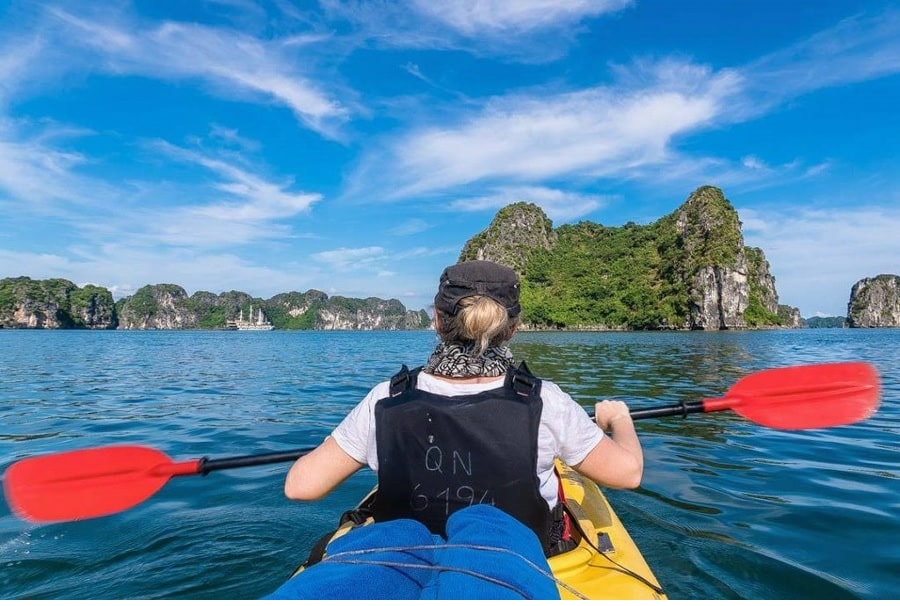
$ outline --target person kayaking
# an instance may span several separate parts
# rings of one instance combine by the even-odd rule
[[[457,512],[474,505],[492,505],[532,531],[547,557],[558,550],[566,529],[554,463],[557,458],[600,485],[615,488],[637,488],[643,473],[643,452],[626,404],[618,400],[605,400],[595,403],[595,423],[578,403],[553,382],[535,377],[523,362],[517,366],[508,345],[520,322],[519,279],[513,269],[490,261],[466,261],[447,267],[442,273],[434,300],[434,325],[440,342],[424,366],[409,370],[406,365],[389,380],[377,384],[318,447],[293,463],[283,487],[287,498],[304,501],[320,499],[366,464],[377,474],[378,488],[370,512],[376,523],[412,519],[450,543],[447,521]]]

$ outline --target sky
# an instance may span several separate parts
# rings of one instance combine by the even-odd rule
[[[148,284],[177,283],[188,292],[240,290],[258,298],[318,288],[331,296],[397,298],[411,309],[429,308],[442,268],[455,263],[466,240],[485,229],[501,207],[522,200],[540,205],[556,226],[586,220],[609,226],[650,223],[674,211],[700,185],[720,186],[742,220],[745,244],[765,251],[781,303],[799,308],[802,317],[846,315],[851,288],[861,278],[900,273],[900,10],[888,0],[790,2],[767,0],[479,0],[434,1],[240,0],[42,1],[0,0],[0,277],[62,278],[107,287],[117,300]]]

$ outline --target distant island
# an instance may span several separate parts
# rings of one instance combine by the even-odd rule
[[[157,329],[231,329],[229,323],[238,318],[250,318],[251,309],[261,310],[276,329],[355,330],[388,330],[425,329],[431,325],[431,318],[425,310],[409,311],[396,299],[330,297],[325,293],[317,290],[283,293],[268,299],[260,299],[239,291],[228,291],[218,295],[201,290],[188,297],[184,287],[172,284],[148,285],[116,302],[108,289],[91,285],[80,287],[65,279],[33,280],[27,277],[0,279],[0,327],[13,328],[113,329],[134,330]]]
[[[847,318],[842,316],[820,317],[817,316],[803,319],[803,324],[809,328],[846,328],[849,326]]]
[[[513,267],[521,275],[522,330],[731,330],[774,328],[900,327],[900,277],[889,273],[862,279],[851,287],[847,317],[801,318],[798,308],[780,304],[768,262],[762,249],[745,246],[738,214],[719,188],[706,185],[695,190],[675,211],[648,225],[630,223],[618,228],[587,221],[555,227],[540,207],[522,200],[500,209],[487,228],[466,241],[458,260],[487,259]],[[397,299],[330,297],[320,290],[282,293],[264,300],[236,290],[216,294],[201,290],[189,296],[183,287],[172,284],[147,285],[117,302],[107,288],[91,285],[80,287],[65,279],[34,280],[24,277],[0,279],[0,328],[169,329],[234,329],[236,319],[262,312],[275,330],[406,330],[430,328],[432,320],[426,310],[410,311]]]

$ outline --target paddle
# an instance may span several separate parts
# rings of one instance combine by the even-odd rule
[[[5,472],[4,489],[11,510],[19,517],[34,522],[52,522],[78,520],[117,513],[134,506],[150,497],[175,476],[206,474],[212,471],[292,461],[308,453],[311,449],[285,451],[217,459],[203,458],[174,463],[166,454],[145,446],[108,446],[33,457],[14,462]],[[801,366],[760,371],[742,378],[722,397],[630,411],[633,419],[640,419],[730,410],[761,425],[779,429],[803,429],[820,428],[857,422],[869,417],[877,408],[880,396],[879,379],[874,367],[865,363],[853,362]]]
[[[70,521],[102,516],[124,511],[144,501],[158,491],[174,476],[193,475],[205,475],[212,471],[292,461],[310,452],[312,448],[218,459],[201,458],[175,463],[164,453],[146,446],[120,445],[85,449],[61,453],[36,456],[13,463],[4,474],[4,491],[11,510],[19,517],[32,522]]]
[[[756,372],[737,381],[722,397],[631,411],[631,416],[634,420],[695,413],[730,410],[745,418],[767,427],[786,430],[815,429],[853,423],[866,419],[877,409],[880,399],[880,382],[875,366],[860,362],[844,362],[779,368]]]

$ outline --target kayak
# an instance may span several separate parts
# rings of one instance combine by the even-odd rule
[[[557,470],[560,476],[573,529],[572,534],[577,543],[571,550],[549,557],[548,561],[562,599],[621,600],[668,599],[664,591],[637,546],[597,485],[574,470],[557,461]],[[345,534],[361,524],[361,519],[346,521],[331,536],[331,540]],[[301,565],[290,577],[302,574],[307,566]],[[374,489],[361,503],[366,503],[374,493]],[[327,555],[327,543],[323,549]]]

